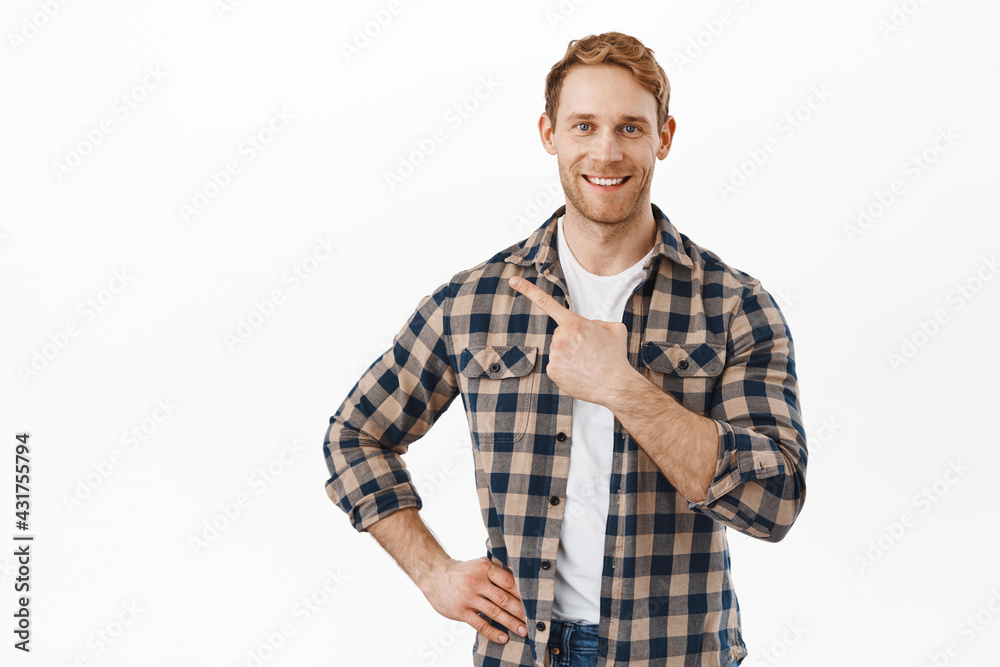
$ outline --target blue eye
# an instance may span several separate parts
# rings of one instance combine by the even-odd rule
[[[579,123],[575,126],[582,131],[588,131],[590,126],[589,123]]]
[[[638,126],[632,125],[626,125],[625,128],[627,133],[637,133],[639,130]],[[629,128],[632,128],[632,131],[629,131]]]

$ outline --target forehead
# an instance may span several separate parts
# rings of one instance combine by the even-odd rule
[[[559,96],[557,116],[563,118],[576,114],[610,118],[629,117],[643,117],[653,123],[657,114],[657,100],[626,68],[616,65],[589,65],[575,64],[568,69],[563,81]]]

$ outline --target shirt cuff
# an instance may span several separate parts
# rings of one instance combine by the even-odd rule
[[[710,486],[705,500],[698,502],[688,502],[689,509],[709,507],[719,499],[746,482],[765,479],[785,474],[785,460],[775,442],[768,437],[744,428],[735,427],[724,421],[715,420],[719,439],[718,464],[714,479]]]
[[[412,483],[402,483],[387,489],[383,489],[363,498],[354,506],[348,514],[350,521],[358,532],[365,532],[374,523],[402,509],[414,507],[418,510],[422,508],[422,500]]]

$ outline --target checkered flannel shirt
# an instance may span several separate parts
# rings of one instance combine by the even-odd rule
[[[731,577],[726,528],[773,543],[783,538],[804,505],[807,452],[798,399],[792,339],[782,312],[758,280],[723,263],[717,255],[691,242],[653,205],[659,233],[652,257],[644,264],[644,278],[626,303],[623,320],[628,329],[628,359],[634,367],[688,409],[715,420],[719,434],[718,467],[704,502],[688,502],[615,418],[613,458],[600,599],[600,665],[728,667],[748,654],[741,635],[740,612]],[[511,632],[503,645],[476,635],[472,663],[477,667],[547,666],[558,540],[563,520],[572,441],[572,397],[558,388],[545,372],[555,321],[508,285],[509,276],[523,277],[568,307],[566,283],[557,257],[556,230],[563,206],[526,239],[463,271],[422,299],[389,348],[361,377],[330,421],[323,447],[329,472],[326,491],[359,532],[399,509],[423,505],[401,457],[460,394],[467,414],[476,466],[476,480],[490,561],[513,572],[527,617],[528,637]]]

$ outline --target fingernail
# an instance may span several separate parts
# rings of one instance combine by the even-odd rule
[[[516,287],[517,286],[519,282],[519,278],[517,277],[512,277],[509,281],[509,282],[512,287]]]
[[[502,633],[499,637],[499,641],[502,643],[507,641],[507,636],[503,634]]]
[[[523,636],[525,636],[527,631],[525,627],[523,626],[519,626],[518,629],[518,633]]]

